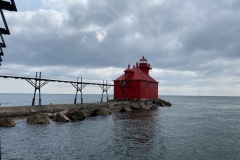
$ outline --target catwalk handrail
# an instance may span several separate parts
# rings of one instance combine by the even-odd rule
[[[40,79],[35,77],[31,77],[19,76],[3,75],[0,75],[0,77],[5,78],[21,79],[26,80],[38,80],[52,82],[56,82],[71,83],[83,84],[96,85],[103,85],[102,83],[98,83],[86,82],[72,81],[64,80],[52,79],[40,78]],[[112,84],[104,84],[104,86],[115,86]]]

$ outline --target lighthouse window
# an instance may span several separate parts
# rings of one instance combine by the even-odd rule
[[[147,61],[140,61],[140,63],[147,63]]]

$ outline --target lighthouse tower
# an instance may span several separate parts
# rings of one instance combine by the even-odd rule
[[[139,61],[139,67],[142,71],[148,75],[149,75],[149,70],[153,69],[149,66],[151,65],[147,63],[147,59],[144,58],[144,55]]]
[[[138,61],[131,69],[130,65],[124,70],[124,74],[114,80],[114,99],[117,100],[123,100],[127,99],[132,100],[154,100],[158,99],[158,82],[152,78],[149,74],[149,70],[152,70],[151,65],[147,63],[147,58],[146,60],[144,56],[139,60],[139,64]]]

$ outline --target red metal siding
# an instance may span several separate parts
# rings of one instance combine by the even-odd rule
[[[130,81],[126,82],[126,87],[120,87],[120,81],[115,81],[114,84],[115,85],[114,90],[114,99],[118,100],[119,99],[131,99],[129,100],[138,99],[158,99],[158,83],[144,81],[138,80],[139,81],[134,81],[128,80]]]
[[[140,90],[141,96],[140,95],[141,99],[158,99],[158,83],[143,81],[141,83],[141,92]]]
[[[128,91],[127,95],[129,99],[139,99],[141,98],[140,93],[140,85],[139,81],[128,81],[127,84],[129,88],[128,87]]]
[[[122,92],[122,90],[120,86],[120,81],[114,81],[114,99],[117,99],[115,100],[119,99],[123,99],[126,97],[123,97]]]

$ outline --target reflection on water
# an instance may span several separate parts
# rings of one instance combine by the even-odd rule
[[[161,142],[158,141],[158,145],[157,147],[162,149],[164,149],[159,152],[163,153],[165,148],[163,139],[165,138],[160,137],[156,137],[160,135],[155,135],[161,130],[161,126],[158,123],[158,114],[159,114],[158,110],[141,110],[143,111],[130,112],[128,113],[116,114],[113,116],[114,126],[114,131],[115,153],[117,155],[121,155],[121,158],[126,159],[147,159],[153,156],[152,152],[155,148],[156,142],[156,140],[161,140]]]

